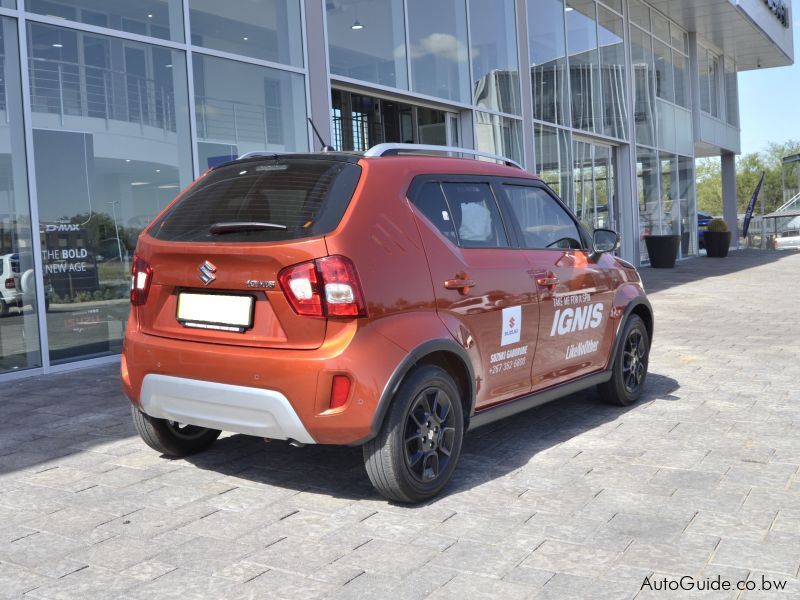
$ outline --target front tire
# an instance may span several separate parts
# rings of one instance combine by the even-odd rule
[[[612,369],[612,376],[609,381],[598,386],[601,397],[608,403],[621,406],[629,406],[636,402],[640,397],[644,387],[647,375],[649,362],[650,340],[645,324],[638,315],[631,315],[625,323],[620,345],[617,350]]]
[[[460,392],[452,377],[440,367],[430,365],[415,369],[404,380],[393,399],[379,435],[363,445],[363,455],[368,476],[376,489],[389,500],[405,503],[419,503],[437,495],[449,481],[459,459],[465,426]]]
[[[135,429],[145,443],[155,450],[169,457],[184,457],[204,450],[211,446],[220,435],[222,431],[191,425],[186,425],[171,421],[152,417],[141,412],[136,408],[132,406],[132,416]]]

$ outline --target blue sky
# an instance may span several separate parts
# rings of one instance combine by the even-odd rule
[[[739,78],[742,154],[763,150],[768,142],[782,143],[790,139],[800,140],[800,113],[795,109],[800,98],[800,0],[792,0],[792,9],[795,57],[795,65],[788,67],[741,72]]]

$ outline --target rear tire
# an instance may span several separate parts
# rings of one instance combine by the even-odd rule
[[[191,425],[183,425],[176,422],[152,417],[141,412],[137,408],[132,406],[132,416],[135,429],[145,443],[155,450],[169,457],[181,457],[193,454],[204,450],[211,446],[220,435],[222,431]]]
[[[376,489],[389,500],[404,503],[419,503],[437,495],[449,481],[459,459],[465,426],[460,392],[452,377],[440,367],[430,365],[415,369],[406,377],[392,401],[380,432],[377,436],[363,445],[363,455],[368,476]]]
[[[598,389],[602,398],[608,403],[621,406],[628,406],[636,402],[641,395],[646,381],[649,362],[650,340],[645,324],[639,316],[631,315],[625,323],[620,344],[617,350],[612,369],[612,377],[608,382],[598,385]]]

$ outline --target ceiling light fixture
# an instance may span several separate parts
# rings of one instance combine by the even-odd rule
[[[353,30],[360,30],[364,29],[364,25],[359,21],[358,14],[358,6],[356,3],[355,12],[355,20],[351,26],[352,31]]]
[[[149,182],[142,182],[136,181],[138,182],[131,182],[130,185],[133,186],[140,186],[149,185]]]
[[[148,19],[149,18],[153,18],[153,14],[147,14]]]
[[[51,45],[53,46],[51,47],[56,48],[63,48],[63,44],[59,43],[55,43]]]
[[[249,38],[246,36],[244,36],[243,39],[244,41],[248,41]]]

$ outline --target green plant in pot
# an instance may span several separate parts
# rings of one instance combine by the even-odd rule
[[[704,241],[708,257],[726,257],[728,254],[732,236],[727,223],[724,219],[718,218],[714,218],[709,222],[708,227],[704,234]]]

